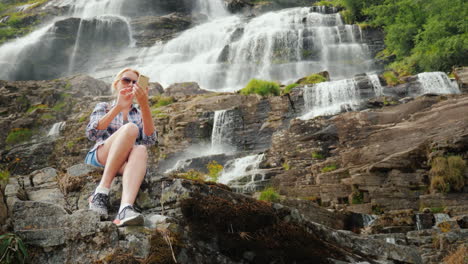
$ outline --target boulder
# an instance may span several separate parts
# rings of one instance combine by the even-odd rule
[[[182,97],[209,93],[209,91],[201,89],[197,83],[193,82],[187,82],[183,83],[176,83],[171,85],[165,89],[164,94],[164,95],[169,96],[178,97]]]

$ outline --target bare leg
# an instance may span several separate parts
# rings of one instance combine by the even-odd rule
[[[133,204],[135,200],[142,182],[146,173],[147,163],[148,156],[146,147],[142,145],[134,146],[130,154],[123,170],[123,177],[122,182],[123,188],[121,204],[126,203]]]
[[[102,178],[101,179],[100,186],[110,188],[112,182],[118,171],[122,168],[129,157],[129,154],[133,147],[137,137],[138,137],[139,131],[138,127],[132,123],[128,123],[117,130],[112,136],[108,138],[105,142],[97,151],[98,161],[105,166]]]

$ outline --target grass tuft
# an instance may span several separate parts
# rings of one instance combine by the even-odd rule
[[[244,88],[240,90],[240,93],[244,95],[254,94],[258,94],[262,96],[273,95],[277,96],[280,95],[280,89],[278,84],[274,82],[267,81],[255,79],[252,79]]]

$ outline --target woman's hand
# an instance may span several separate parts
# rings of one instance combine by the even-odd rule
[[[135,96],[137,101],[140,106],[145,105],[145,106],[148,105],[148,86],[146,89],[142,88],[137,84],[139,83],[135,83],[133,86],[133,93]]]
[[[117,104],[116,104],[119,109],[122,110],[126,108],[129,108],[132,103],[132,102],[134,95],[132,87],[130,86],[131,87],[121,88],[119,91],[117,100]]]

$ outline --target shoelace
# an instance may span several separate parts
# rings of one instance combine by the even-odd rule
[[[124,207],[120,213],[118,213],[118,217],[119,219],[123,219],[125,217],[125,213],[127,209],[133,211],[137,213],[139,213],[139,211],[137,211],[134,207],[129,205],[130,206],[126,206],[125,209]]]
[[[92,203],[96,204],[98,206],[103,207],[107,207],[108,197],[107,195],[100,193],[96,193],[98,194],[95,194],[92,200]]]

